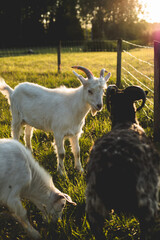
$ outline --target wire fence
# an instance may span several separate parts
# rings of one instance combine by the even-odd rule
[[[153,47],[145,46],[141,44],[141,45],[136,42],[129,42],[123,39],[122,44],[123,47],[122,52],[122,68],[121,79],[124,86],[135,84],[141,86],[149,92],[147,97],[147,101],[146,108],[153,114],[153,103],[154,91],[153,89],[154,81],[153,77],[154,73],[154,58],[153,53],[154,55]],[[58,71],[61,71],[61,53],[84,52],[117,52],[117,40],[111,40],[95,41],[91,41],[65,41],[53,42],[52,46],[43,46],[37,47],[33,46],[21,48],[13,49],[14,48],[8,49],[0,49],[0,57],[15,56],[33,54],[57,54],[58,58]],[[147,114],[148,119],[150,114]]]
[[[40,46],[26,46],[19,48],[0,48],[0,57],[15,56],[31,54],[36,54],[57,53],[57,49],[59,46],[60,44],[61,48],[61,53],[65,53],[80,52],[90,52],[94,51],[99,52],[103,51],[106,52],[116,52],[117,50],[117,41],[115,40],[91,40],[89,41],[64,41],[54,42],[49,46],[44,46],[46,45]]]
[[[154,48],[152,47],[136,44],[123,40],[122,42],[122,46],[124,42],[126,47],[122,47],[122,70],[121,75],[122,84],[123,86],[138,85],[148,92],[145,107],[143,111],[146,117],[153,122],[154,114],[154,61]],[[131,47],[128,48],[127,45],[134,47],[131,49]],[[125,50],[127,49],[127,48],[131,50]]]
[[[52,46],[43,46],[37,47],[33,46],[15,49],[0,49],[0,58],[3,57],[22,55],[35,54],[57,54],[58,58],[57,64],[59,73],[61,70],[61,58],[64,60],[64,58],[65,53],[82,52],[116,52],[113,54],[115,58],[117,51],[117,86],[121,85],[124,87],[132,85],[137,85],[141,86],[144,90],[148,91],[146,104],[144,109],[143,107],[144,116],[146,116],[146,119],[150,120],[151,124],[155,123],[155,115],[157,115],[157,126],[160,121],[160,112],[155,114],[155,97],[157,100],[157,108],[160,108],[160,102],[159,100],[160,96],[156,97],[154,85],[155,85],[155,78],[154,74],[155,58],[154,56],[155,48],[150,46],[145,46],[144,44],[136,42],[130,42],[125,40],[115,41],[106,40],[104,41],[65,41],[53,42]],[[160,68],[159,63],[160,59],[160,55],[157,64],[157,69]],[[160,89],[160,85],[159,80],[157,82],[157,89]],[[157,72],[158,79],[160,79],[160,69]],[[158,47],[157,54],[160,53],[160,43]],[[113,67],[116,69],[116,58],[114,61],[115,63]],[[122,43],[120,49],[118,43],[118,42]],[[160,126],[156,127],[158,128],[160,133]],[[104,63],[106,64],[106,59]],[[107,59],[107,57],[103,58]],[[64,62],[63,60],[63,66]],[[160,135],[159,138],[160,141]]]
[[[82,41],[63,41],[53,42],[50,46],[48,45],[34,46],[36,45],[30,46],[25,46],[17,48],[1,48],[1,45],[0,48],[0,57],[15,56],[31,54],[36,54],[57,53],[57,49],[60,44],[61,48],[61,53],[83,52],[117,52],[117,40],[87,40],[89,41],[84,40]],[[127,44],[126,40],[125,42],[124,40],[125,45],[125,49],[129,50],[139,45],[134,43],[131,45]]]

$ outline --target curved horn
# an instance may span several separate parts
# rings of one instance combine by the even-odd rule
[[[109,85],[106,92],[106,100],[107,108],[109,112],[111,111],[110,106],[110,102],[111,92],[112,94],[114,90],[114,92],[118,89],[116,85]]]
[[[137,112],[138,111],[143,108],[144,105],[146,101],[146,93],[141,87],[137,86],[131,86],[127,87],[124,91],[124,93],[127,93],[132,99],[134,101],[142,99],[142,103],[140,107],[137,108]]]
[[[104,77],[104,73],[107,72],[105,73],[109,72],[107,70],[103,68],[100,72],[100,77]]]
[[[91,71],[84,67],[80,66],[72,66],[72,68],[74,68],[78,69],[82,71],[87,75],[88,79],[93,78],[93,75]]]

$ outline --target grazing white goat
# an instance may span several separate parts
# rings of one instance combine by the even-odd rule
[[[61,192],[55,187],[51,177],[33,158],[29,150],[26,149],[21,143],[16,140],[10,139],[0,139],[0,203],[6,205],[13,214],[20,222],[26,231],[32,238],[36,239],[40,238],[39,232],[32,227],[27,218],[27,213],[23,206],[22,207],[21,198],[30,200],[36,205],[38,209],[42,211],[44,218],[50,217],[54,223],[61,215],[67,201],[72,204],[76,205],[71,199],[68,195]]]
[[[16,86],[14,90],[1,79],[0,86],[0,90],[8,99],[11,104],[12,120],[12,134],[14,139],[19,139],[21,127],[25,124],[25,140],[27,148],[31,148],[31,143],[32,127],[46,131],[53,131],[58,154],[57,168],[60,174],[64,174],[65,170],[63,160],[65,151],[63,142],[65,137],[69,138],[70,140],[75,160],[75,168],[80,171],[83,171],[80,160],[80,155],[79,138],[82,132],[82,128],[85,122],[85,117],[91,109],[92,115],[95,115],[97,111],[101,110],[103,106],[103,94],[107,82],[111,74],[109,73],[104,78],[105,69],[102,69],[100,73],[100,78],[95,78],[89,70],[80,66],[72,66],[75,68],[82,70],[87,75],[88,79],[87,79],[73,71],[82,84],[79,88],[68,88],[62,87],[53,89],[49,89],[32,83],[22,83]]]

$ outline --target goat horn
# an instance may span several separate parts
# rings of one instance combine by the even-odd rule
[[[106,92],[106,100],[107,108],[109,112],[111,111],[110,106],[110,100],[111,94],[114,90],[114,92],[118,89],[116,85],[109,85]]]
[[[103,68],[100,72],[100,77],[104,77],[104,73],[107,72],[105,73],[109,72],[107,70]]]
[[[127,93],[132,99],[134,101],[142,99],[142,103],[140,107],[137,108],[137,112],[138,111],[143,108],[144,104],[145,106],[147,92],[144,91],[141,87],[137,86],[131,86],[127,87],[124,91],[124,93]]]
[[[72,66],[72,68],[74,68],[78,69],[82,71],[87,75],[88,79],[93,78],[93,75],[91,71],[84,67],[80,66]]]

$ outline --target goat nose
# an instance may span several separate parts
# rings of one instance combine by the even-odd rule
[[[97,104],[98,111],[99,110],[102,108],[102,104]]]

